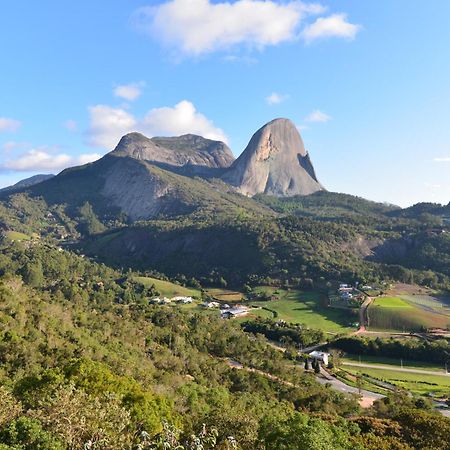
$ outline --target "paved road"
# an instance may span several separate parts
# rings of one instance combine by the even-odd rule
[[[358,334],[366,332],[366,327],[368,324],[368,316],[367,312],[368,308],[370,305],[374,300],[374,298],[370,297],[366,297],[368,298],[364,301],[359,310],[359,318],[360,326],[356,333],[354,334]]]
[[[412,373],[426,375],[431,375],[450,376],[449,372],[445,373],[445,372],[425,370],[419,369],[404,368],[395,366],[379,365],[375,364],[355,363],[344,361],[340,364],[347,366],[367,368],[387,370],[392,370],[402,372]]]
[[[380,394],[369,391],[348,385],[341,381],[336,378],[332,377],[325,369],[321,368],[321,375],[324,377],[316,377],[316,380],[323,385],[330,384],[332,388],[338,391],[343,393],[360,395],[362,397],[360,403],[361,407],[371,407],[374,401],[385,397],[385,395]]]

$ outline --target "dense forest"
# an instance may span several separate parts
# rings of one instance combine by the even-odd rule
[[[399,391],[362,414],[355,397],[341,394],[317,383],[290,354],[284,354],[271,347],[264,336],[269,332],[260,326],[247,333],[235,322],[174,308],[149,305],[145,291],[139,290],[129,275],[70,252],[41,243],[3,243],[0,261],[0,363],[0,448],[5,449],[214,449],[404,449],[447,448],[450,422],[427,409],[427,405]],[[243,369],[234,367],[230,360],[243,364]]]
[[[232,197],[233,206],[227,209],[221,204],[221,197],[210,199],[209,203],[186,215],[162,216],[151,221],[129,222],[126,217],[111,210],[106,213],[87,202],[82,202],[78,207],[59,204],[50,204],[42,197],[21,193],[4,194],[0,202],[1,229],[7,234],[9,230],[22,233],[79,251],[117,268],[130,267],[136,270],[153,270],[174,277],[180,274],[195,278],[204,285],[217,284],[217,279],[224,279],[229,286],[239,287],[247,283],[310,285],[323,286],[326,282],[336,280],[375,282],[391,280],[418,284],[444,290],[450,289],[450,234],[444,208],[425,208],[426,214],[418,207],[415,215],[392,206],[372,202],[348,195],[322,192],[306,197],[278,198],[259,195],[252,199],[239,196]]]

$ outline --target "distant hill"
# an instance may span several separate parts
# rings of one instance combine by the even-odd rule
[[[50,174],[38,174],[22,180],[11,186],[10,186],[0,189],[0,192],[9,192],[29,187],[53,178],[56,175]]]

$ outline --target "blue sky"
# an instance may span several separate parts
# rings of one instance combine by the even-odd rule
[[[446,0],[417,1],[395,0],[368,1],[354,0],[325,0],[318,2],[243,0],[234,1],[182,0],[160,1],[94,1],[2,1],[0,27],[0,187],[36,173],[57,172],[65,167],[90,161],[112,150],[120,135],[135,129],[150,135],[173,135],[192,132],[226,140],[237,157],[255,130],[274,117],[288,117],[298,126],[322,183],[329,189],[405,206],[421,201],[450,202],[450,180],[450,3]]]

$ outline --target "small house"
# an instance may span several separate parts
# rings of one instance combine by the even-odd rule
[[[177,296],[172,298],[172,301],[174,301],[178,303],[188,304],[193,302],[193,298],[188,296]]]
[[[317,351],[312,351],[309,355],[312,359],[319,360],[317,361],[323,362],[324,365],[328,365],[329,359],[329,354],[325,352]]]
[[[243,316],[247,314],[249,310],[245,307],[234,307],[236,308],[231,308],[227,310],[221,312],[221,317],[227,319]]]

